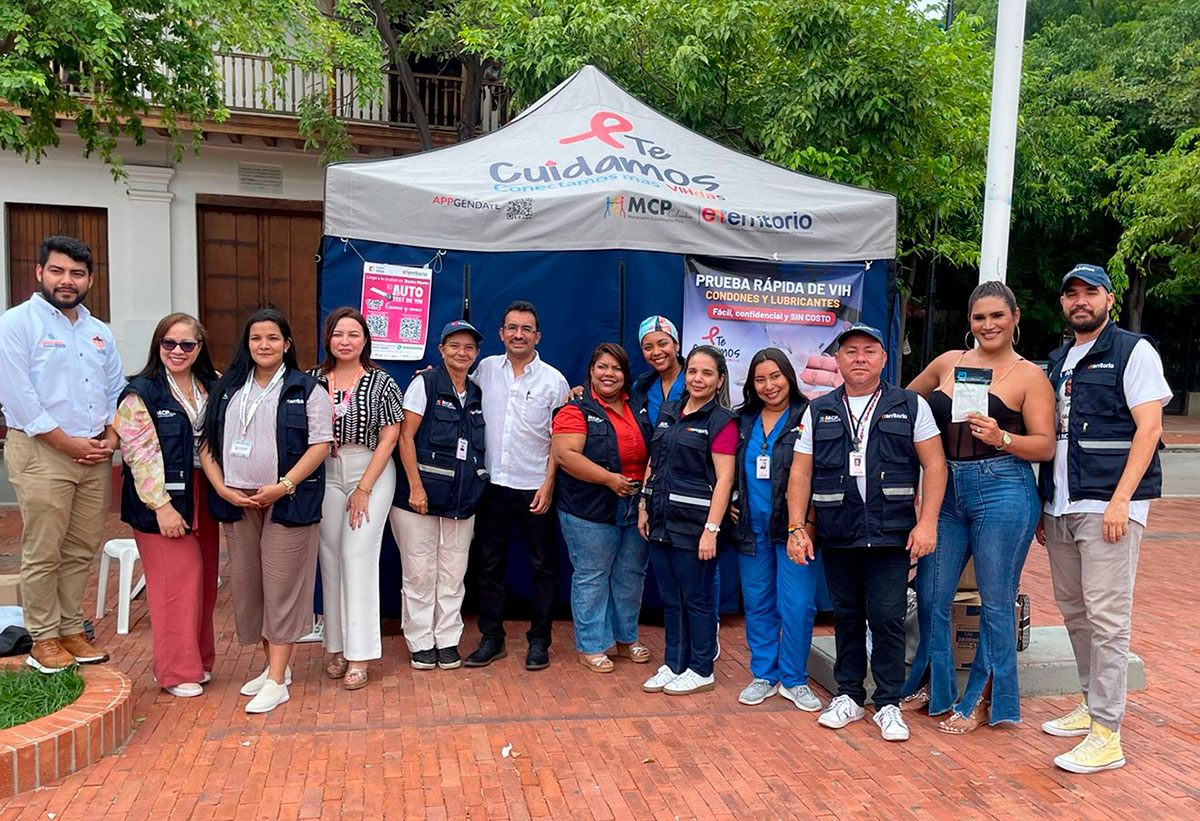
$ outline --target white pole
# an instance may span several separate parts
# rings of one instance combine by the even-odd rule
[[[1017,125],[1025,23],[1026,0],[999,0],[992,90],[979,281],[1006,280],[1006,275]]]

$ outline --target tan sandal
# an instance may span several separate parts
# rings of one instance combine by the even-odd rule
[[[614,663],[608,656],[602,653],[598,654],[592,654],[580,653],[578,659],[580,664],[593,672],[602,673],[611,673],[614,669]]]
[[[627,658],[634,663],[643,664],[649,662],[651,655],[648,648],[636,642],[627,644],[618,642],[616,645],[616,655],[623,658]]]
[[[343,680],[345,690],[355,690],[360,689],[366,686],[369,678],[367,669],[349,669],[345,674]]]
[[[938,730],[946,734],[963,735],[972,732],[978,728],[982,722],[980,715],[987,710],[988,704],[977,704],[975,709],[965,715],[953,710],[951,716],[938,724]]]
[[[342,679],[346,674],[349,663],[342,655],[333,655],[326,664],[324,670],[326,675],[332,679]]]
[[[911,694],[902,698],[899,704],[900,710],[906,712],[923,710],[928,707],[930,700],[930,690],[927,683]]]

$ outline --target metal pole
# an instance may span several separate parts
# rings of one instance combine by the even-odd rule
[[[998,9],[990,120],[979,280],[1006,280],[1006,275],[1017,120],[1019,101],[1026,5],[1026,0],[1000,0]]]

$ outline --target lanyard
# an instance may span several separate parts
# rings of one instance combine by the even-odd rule
[[[876,389],[862,414],[856,419],[853,414],[847,397],[843,392],[843,401],[850,421],[852,444],[856,452],[860,449],[861,434],[864,426],[870,418],[874,408],[882,393],[882,384]]]
[[[205,405],[205,397],[201,396],[195,377],[191,375],[191,387],[195,405],[187,400],[170,372],[166,370],[166,375],[172,394],[185,410],[190,422],[194,425]]]
[[[335,432],[339,419],[345,416],[348,411],[351,399],[360,379],[364,374],[363,368],[359,367],[350,386],[343,393],[343,397],[340,403],[335,400],[335,393],[334,384],[335,372],[331,371],[327,376],[327,389],[333,410],[332,422]],[[338,458],[338,436],[335,434],[333,442],[333,457]]]
[[[249,400],[249,394],[254,383],[254,370],[250,372],[244,385],[239,409],[240,425],[241,423],[240,434],[243,439],[246,435],[249,426],[259,406],[263,400],[283,378],[286,368],[282,363],[279,368],[263,390],[253,401]]]

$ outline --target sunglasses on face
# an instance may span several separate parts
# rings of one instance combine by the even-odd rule
[[[160,346],[164,351],[169,352],[174,351],[177,346],[185,353],[190,353],[194,351],[200,343],[196,341],[179,341],[167,338],[163,338],[160,342]]]

